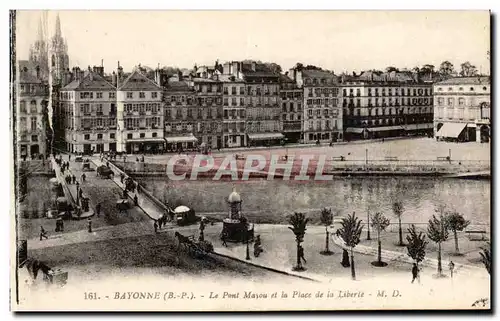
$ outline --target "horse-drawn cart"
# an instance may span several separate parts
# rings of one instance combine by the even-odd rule
[[[212,243],[206,241],[202,241],[196,242],[194,235],[189,236],[185,236],[178,232],[175,232],[175,236],[178,240],[178,246],[184,248],[189,254],[191,256],[195,258],[201,258],[213,252],[214,249]]]

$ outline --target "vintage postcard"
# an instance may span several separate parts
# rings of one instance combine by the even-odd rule
[[[490,11],[25,11],[11,11],[11,106],[13,177],[11,264],[11,308],[15,311],[221,311],[424,310],[490,310],[491,284],[491,128]]]

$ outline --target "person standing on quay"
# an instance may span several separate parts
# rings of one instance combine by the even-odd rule
[[[89,217],[87,221],[88,223],[88,232],[91,233],[92,233],[92,221],[90,217]]]
[[[97,217],[99,217],[101,208],[101,204],[99,202],[96,206],[96,211]]]
[[[453,278],[455,263],[454,265],[453,261],[450,261],[449,266],[451,278]]]
[[[42,238],[48,239],[47,233],[43,227],[44,226],[40,225],[40,240],[41,242]]]
[[[158,224],[157,220],[154,220],[154,228],[155,234],[158,233]]]

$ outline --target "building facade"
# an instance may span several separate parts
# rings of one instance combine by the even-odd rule
[[[233,74],[241,75],[246,87],[245,91],[246,95],[245,105],[246,109],[245,118],[245,130],[247,138],[247,146],[272,145],[276,145],[281,143],[284,137],[282,133],[281,118],[281,108],[279,104],[279,85],[280,75],[268,69],[265,65],[254,62],[248,63],[239,62],[234,65]]]
[[[489,142],[491,138],[491,122],[490,118],[491,100],[491,84],[490,77],[481,76],[477,77],[465,77],[453,78],[434,84],[434,131],[435,137],[439,140],[474,141],[481,142]]]
[[[198,104],[197,95],[193,87],[189,86],[189,81],[184,81],[181,74],[170,78],[164,89],[164,126],[166,145],[166,151],[171,152],[191,150],[197,148],[198,139],[193,135],[198,128],[198,122],[203,120],[202,108]]]
[[[239,75],[233,75],[232,72],[233,63],[225,63],[223,73],[220,77],[223,87],[223,145],[225,148],[238,147],[242,147],[247,145],[247,138],[245,132],[246,109],[245,102],[246,97],[245,90],[245,83],[243,79],[236,77]]]
[[[47,152],[47,146],[51,142],[47,142],[48,112],[49,90],[48,84],[42,80],[42,75],[40,71],[40,67],[37,66],[35,71],[29,69],[27,65],[20,65],[17,84],[17,108],[16,112],[17,128],[17,154],[20,159],[35,159],[41,156],[45,157]]]
[[[116,149],[118,152],[135,153],[159,153],[163,152],[165,143],[163,126],[164,122],[164,114],[162,102],[162,98],[163,90],[158,84],[148,78],[136,68],[127,78],[119,82],[116,94],[116,110],[110,109],[109,116],[116,115]]]
[[[281,113],[282,127],[282,132],[285,138],[284,138],[287,143],[300,143],[303,139],[303,89],[298,87],[296,83],[287,75],[281,75],[280,80],[280,105],[282,109]]]
[[[413,74],[409,72],[378,73],[369,71],[357,76],[342,76],[342,90],[343,98],[342,102],[345,133],[345,138],[349,140],[354,139],[364,139],[384,137],[390,137],[419,134],[428,135],[432,133],[433,102],[432,89],[432,83],[424,81]]]
[[[76,73],[72,82],[60,89],[59,104],[60,112],[65,129],[65,136],[66,150],[74,153],[79,152],[89,154],[87,153],[105,152],[117,150],[116,141],[117,127],[116,116],[117,112],[116,103],[116,88],[104,79],[102,69],[98,69],[90,70],[90,66],[88,71]]]
[[[303,131],[304,143],[339,141],[343,139],[343,127],[341,103],[341,94],[339,78],[331,72],[321,70],[291,69],[289,75],[297,84],[299,88],[303,88],[303,98],[304,112],[303,117],[304,121],[303,126]]]

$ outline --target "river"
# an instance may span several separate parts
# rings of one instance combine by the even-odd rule
[[[226,199],[234,188],[241,195],[243,212],[251,221],[259,223],[287,223],[286,217],[295,211],[307,212],[312,224],[319,223],[319,210],[324,207],[331,207],[335,215],[344,215],[355,211],[361,218],[366,218],[366,213],[382,212],[395,223],[391,205],[395,200],[402,201],[404,208],[403,222],[420,224],[428,221],[438,205],[445,205],[447,210],[455,210],[461,213],[473,224],[490,224],[490,196],[491,182],[487,180],[471,180],[440,178],[406,177],[402,178],[336,178],[332,181],[325,182],[261,181],[232,182],[182,181],[173,182],[159,177],[154,178],[144,177],[137,180],[160,200],[166,201],[173,206],[186,205],[192,208],[198,213],[207,213],[207,215],[224,216],[228,209]]]

